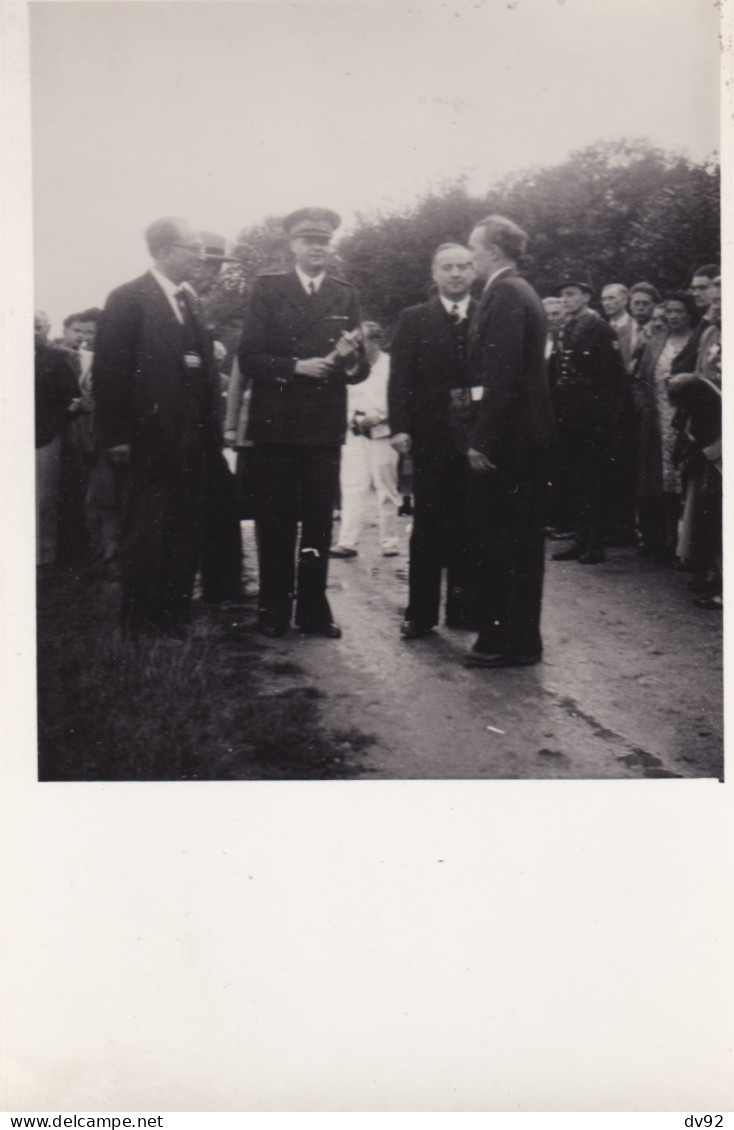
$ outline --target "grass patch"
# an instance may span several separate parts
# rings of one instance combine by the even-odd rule
[[[125,780],[172,780],[343,779],[365,775],[363,755],[372,738],[357,731],[333,732],[320,719],[321,691],[306,683],[284,688],[280,676],[303,677],[304,673],[294,662],[269,659],[268,645],[247,626],[254,618],[254,609],[197,612],[189,638],[181,644],[160,641],[136,646],[121,639],[117,626],[119,586],[82,570],[54,566],[41,572],[38,589],[38,669],[39,779],[46,781]]]

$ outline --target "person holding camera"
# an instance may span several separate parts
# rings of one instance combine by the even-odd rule
[[[362,322],[361,336],[370,371],[366,381],[348,388],[347,433],[342,452],[340,472],[341,502],[341,524],[338,544],[330,549],[330,557],[346,559],[358,556],[356,547],[363,525],[371,485],[376,490],[378,505],[379,537],[384,557],[398,556],[398,529],[397,516],[402,500],[398,490],[398,453],[391,445],[387,401],[390,358],[381,348],[382,329],[376,321]]]

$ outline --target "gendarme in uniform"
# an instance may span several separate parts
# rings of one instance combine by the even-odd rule
[[[346,384],[364,380],[370,371],[361,350],[336,356],[342,334],[357,330],[361,322],[358,295],[351,283],[326,272],[329,242],[340,221],[336,214],[326,209],[306,208],[293,213],[283,221],[295,259],[292,270],[265,270],[255,280],[245,322],[238,360],[244,376],[253,382],[247,438],[254,442],[254,468],[260,572],[259,623],[263,631],[281,636],[289,626],[294,595],[296,599],[296,623],[304,631],[338,637],[325,594],[333,508],[346,423]],[[298,521],[302,523],[297,572],[295,558]]]

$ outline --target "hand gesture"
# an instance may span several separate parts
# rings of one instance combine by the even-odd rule
[[[333,368],[332,364],[327,358],[309,358],[311,359],[300,360],[296,362],[295,373],[309,378],[322,379],[330,374]]]
[[[350,332],[343,331],[335,347],[335,351],[338,357],[345,358],[353,356],[357,351],[361,338],[359,330],[355,330]]]
[[[411,436],[407,433],[398,433],[390,439],[391,446],[401,455],[406,456],[410,454],[412,443]]]
[[[487,472],[497,470],[496,465],[491,463],[487,456],[475,449],[470,447],[467,452],[467,455],[471,469],[478,472]]]

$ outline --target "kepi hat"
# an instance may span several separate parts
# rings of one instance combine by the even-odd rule
[[[289,214],[283,221],[283,226],[290,239],[301,236],[317,236],[330,239],[336,229],[340,226],[341,218],[337,213],[329,209],[309,207],[300,209]]]
[[[586,291],[590,294],[594,294],[594,286],[589,272],[581,268],[573,268],[562,272],[559,284],[559,290],[565,287],[576,287]]]
[[[223,263],[228,262],[238,262],[237,258],[227,255],[227,245],[225,237],[213,232],[201,230],[199,234],[204,247],[203,255],[206,261]]]

